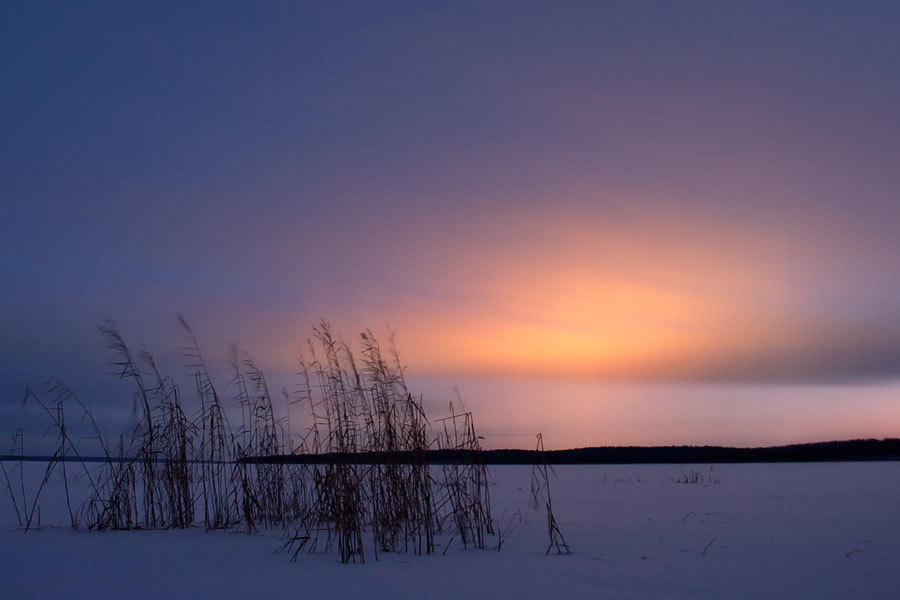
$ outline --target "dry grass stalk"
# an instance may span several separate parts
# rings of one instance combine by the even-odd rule
[[[549,543],[545,554],[549,554],[552,549],[556,548],[557,553],[569,553],[570,549],[557,523],[552,506],[552,497],[550,487],[549,473],[552,469],[547,462],[542,436],[539,432],[537,436],[536,453],[536,460],[532,470],[532,504],[536,508],[539,501],[539,496],[543,493],[545,500],[545,505],[547,513],[547,520]]]

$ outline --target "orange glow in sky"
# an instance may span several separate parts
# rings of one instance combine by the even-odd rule
[[[746,360],[758,360],[757,369],[777,371],[780,363],[805,345],[820,343],[813,334],[819,329],[835,339],[827,324],[813,324],[802,310],[803,290],[791,285],[788,241],[776,237],[760,240],[747,230],[698,229],[698,223],[658,222],[633,216],[613,224],[547,219],[518,238],[475,239],[451,250],[434,239],[404,265],[419,281],[427,271],[427,288],[382,286],[365,295],[371,306],[352,311],[352,321],[385,320],[399,331],[405,356],[411,365],[428,372],[573,376],[606,379],[643,379],[713,377],[730,372]],[[495,216],[520,232],[523,228],[513,217]]]

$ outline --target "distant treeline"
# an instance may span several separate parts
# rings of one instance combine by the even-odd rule
[[[865,439],[751,448],[740,448],[717,446],[608,446],[545,451],[545,456],[550,464],[730,463],[866,461],[900,460],[900,438]],[[477,452],[460,450],[431,450],[424,453],[399,452],[386,454],[369,452],[350,454],[335,453],[280,455],[268,457],[248,457],[240,462],[286,464],[314,464],[340,462],[363,464],[386,463],[410,464],[423,461],[434,464],[449,464],[475,460],[490,464],[535,464],[536,451],[517,449],[500,449]],[[51,457],[8,455],[0,455],[0,461],[47,460]],[[85,461],[107,461],[99,457],[81,457]]]
[[[900,438],[880,439],[866,439],[752,448],[739,448],[716,446],[608,446],[545,451],[545,457],[550,464],[721,463],[855,461],[900,460]],[[469,461],[479,458],[488,464],[535,464],[536,451],[516,449],[482,450],[480,457],[469,451],[445,450],[429,450],[423,454],[403,453],[390,454],[362,453],[350,455],[328,454],[305,454],[257,459],[253,462],[294,463],[314,463],[336,461],[361,463],[386,462],[408,463],[420,461],[437,464]]]

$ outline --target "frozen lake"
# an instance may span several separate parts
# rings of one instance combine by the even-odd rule
[[[436,556],[382,555],[363,564],[340,565],[337,554],[302,554],[294,564],[284,554],[274,554],[280,534],[204,533],[202,529],[145,532],[72,532],[66,528],[67,517],[56,480],[42,503],[42,530],[33,532],[16,531],[16,518],[6,492],[0,498],[0,598],[252,598],[256,597],[407,598],[879,598],[897,597],[900,586],[900,462],[858,463],[682,465],[618,465],[558,466],[551,482],[554,512],[573,553],[568,555],[544,554],[547,546],[546,512],[529,510],[530,466],[493,466],[493,518],[511,528],[516,510],[525,515],[525,520],[507,532],[501,553],[492,537],[487,550],[466,550],[442,535]],[[681,483],[677,480],[702,479],[700,483]]]

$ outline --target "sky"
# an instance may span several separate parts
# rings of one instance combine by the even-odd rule
[[[229,345],[237,340],[279,386],[289,387],[297,357],[320,317],[351,341],[366,326],[383,335],[393,329],[410,382],[439,414],[459,392],[491,447],[531,447],[540,431],[549,447],[619,444],[695,444],[760,445],[900,434],[900,4],[873,2],[153,2],[3,2],[0,14],[0,435],[18,427],[23,389],[60,376],[115,428],[129,419],[130,389],[116,382],[97,324],[113,318],[134,348],[150,350],[172,374],[189,375],[177,350],[186,342],[175,315],[186,316],[213,362],[223,365]]]

